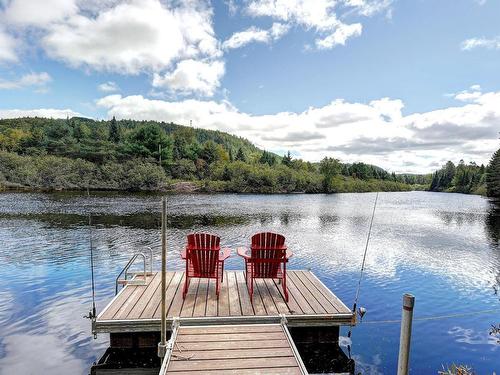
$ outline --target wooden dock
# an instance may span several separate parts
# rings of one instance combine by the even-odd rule
[[[167,273],[166,294],[167,324],[171,324],[174,318],[178,318],[183,326],[190,325],[269,323],[279,323],[284,317],[289,326],[335,326],[355,324],[355,314],[337,297],[310,271],[287,270],[287,285],[289,293],[288,304],[283,298],[281,285],[275,280],[265,279],[257,280],[252,304],[250,300],[243,271],[226,271],[218,300],[215,291],[215,281],[204,279],[193,279],[188,293],[185,299],[182,298],[182,288],[184,281],[184,271],[171,271]],[[147,277],[146,285],[126,285],[98,316],[93,327],[94,332],[141,332],[160,331],[161,273],[154,273]]]
[[[308,374],[285,325],[278,324],[252,325],[240,325],[188,327],[180,327],[173,333],[169,348],[159,375],[214,374],[238,374],[295,375]]]

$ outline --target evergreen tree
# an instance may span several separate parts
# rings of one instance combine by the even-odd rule
[[[288,151],[286,155],[283,156],[282,163],[283,164],[289,167],[293,166],[292,165],[292,157],[290,151]]]
[[[265,150],[264,150],[262,154],[260,160],[259,158],[259,163],[264,164],[268,164],[269,166],[273,166],[276,162],[276,160],[275,156],[271,153]]]
[[[490,197],[500,198],[500,149],[494,153],[489,165],[487,168],[486,177],[486,181],[487,195]]]
[[[200,157],[204,160],[209,164],[210,164],[218,160],[217,146],[216,143],[210,140],[210,141],[205,142],[205,143],[202,150],[201,149]]]
[[[109,132],[109,138],[108,136],[109,141],[116,143],[120,142],[120,128],[115,118],[115,116],[114,115],[110,123]]]
[[[236,161],[239,161],[246,162],[246,157],[244,153],[242,148],[240,147],[235,158]]]

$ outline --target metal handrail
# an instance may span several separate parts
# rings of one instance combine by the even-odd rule
[[[127,280],[127,272],[128,270],[137,258],[138,256],[142,256],[143,260],[144,274],[144,282],[146,282],[147,273],[146,268],[146,256],[141,252],[142,253],[137,253],[132,256],[126,265],[122,270],[117,277],[115,281],[115,295],[118,294],[118,282],[121,275],[125,272],[125,280]]]
[[[149,250],[150,256],[150,272],[152,275],[153,263],[153,251],[151,247],[149,246],[145,247]]]

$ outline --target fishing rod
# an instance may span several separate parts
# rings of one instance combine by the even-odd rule
[[[376,195],[373,208],[367,237],[364,252],[360,273],[353,306],[352,311],[355,315],[356,313],[357,307],[362,279],[365,267],[366,261],[367,252],[371,235],[372,228],[377,204],[378,200],[379,193],[377,191]],[[360,306],[359,313],[361,318],[363,317],[367,310]],[[351,348],[350,344],[347,345],[348,350],[349,358],[351,358]],[[348,333],[348,338],[351,338],[352,334],[352,326],[351,326]]]
[[[91,280],[92,302],[92,307],[88,315],[83,316],[94,321],[96,317],[95,291],[94,270],[93,244],[92,231],[92,224],[90,211],[88,215],[89,237],[90,252],[91,274]],[[98,337],[94,332],[94,340]],[[89,197],[90,196],[89,191],[87,191]]]

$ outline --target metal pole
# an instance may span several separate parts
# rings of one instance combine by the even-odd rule
[[[161,341],[158,345],[158,356],[162,358],[165,356],[166,350],[166,303],[165,299],[166,279],[166,236],[167,204],[166,197],[162,197],[162,212],[161,219],[162,217],[161,228],[162,256],[161,261],[161,304]]]
[[[410,346],[412,326],[413,310],[415,301],[415,297],[410,294],[404,294],[403,297],[402,318],[401,325],[400,343],[398,361],[398,368],[397,375],[408,375],[409,360]]]

